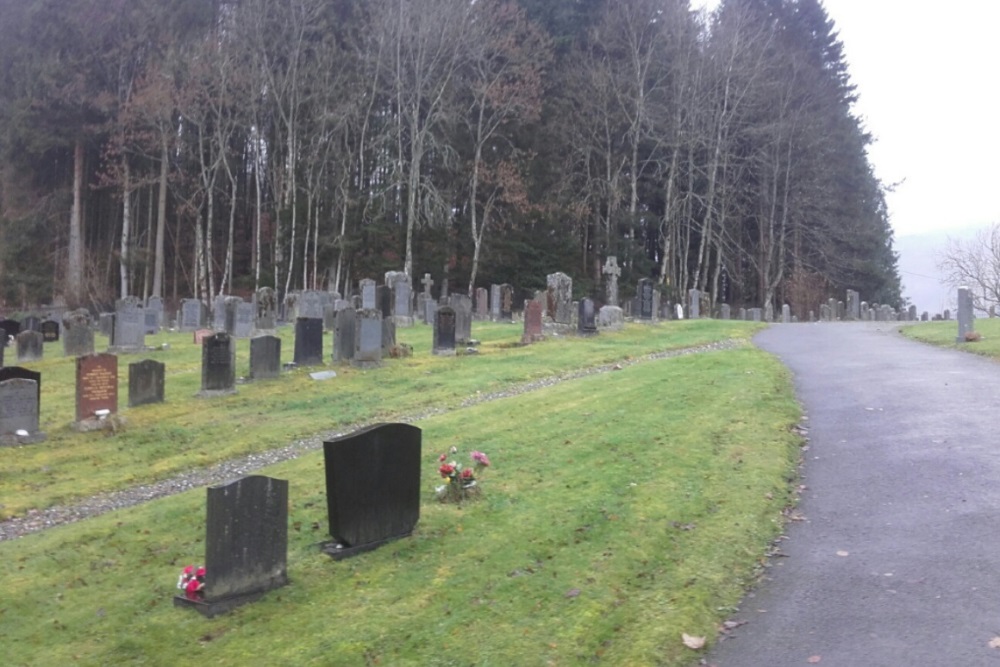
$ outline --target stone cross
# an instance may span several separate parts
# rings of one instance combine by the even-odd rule
[[[434,282],[431,277],[431,273],[425,273],[423,278],[421,281],[424,287],[424,293],[430,296],[432,285],[433,287]]]
[[[608,256],[605,264],[602,270],[603,273],[608,276],[607,289],[607,293],[608,305],[619,306],[618,293],[618,278],[621,274],[621,270],[617,264],[616,256]]]

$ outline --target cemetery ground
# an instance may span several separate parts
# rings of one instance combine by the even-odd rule
[[[170,605],[178,572],[204,558],[204,487],[0,542],[4,564],[0,633],[6,664],[253,664],[264,659],[273,664],[401,665],[688,664],[698,656],[681,643],[681,634],[711,637],[759,574],[794,496],[800,439],[795,430],[800,414],[786,371],[774,358],[745,343],[758,324],[705,320],[638,325],[592,338],[562,337],[519,348],[520,325],[476,323],[481,354],[448,358],[431,356],[429,327],[398,330],[399,340],[414,346],[414,355],[368,371],[336,366],[337,378],[314,382],[304,367],[272,380],[240,385],[234,396],[199,400],[200,352],[187,333],[150,336],[147,344],[170,344],[166,351],[120,357],[120,396],[127,396],[127,363],[148,356],[166,363],[166,403],[120,410],[125,421],[113,432],[78,433],[67,428],[73,414],[73,362],[48,343],[44,360],[27,365],[43,373],[41,426],[49,440],[36,445],[0,449],[0,511],[8,518],[153,481],[371,422],[410,419],[423,430],[422,513],[414,535],[352,559],[334,562],[316,547],[328,537],[322,452],[313,450],[260,471],[290,481],[288,586],[230,614],[209,620]],[[491,456],[480,500],[457,506],[435,501],[437,457],[454,445],[462,458],[475,448]],[[696,354],[646,360],[649,353],[705,347]],[[247,375],[246,341],[238,342],[237,375]],[[288,359],[292,339],[286,331],[282,346]]]
[[[901,328],[901,333],[914,340],[938,346],[951,348],[1000,360],[1000,318],[982,318],[974,320],[974,332],[980,334],[981,339],[971,342],[956,343],[957,323],[953,320],[915,323]]]

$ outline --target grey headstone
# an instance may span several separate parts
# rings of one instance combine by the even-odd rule
[[[393,423],[373,425],[340,438],[324,442],[329,528],[333,541],[324,547],[324,551],[335,558],[344,557],[376,548],[384,543],[410,535],[419,520],[421,486],[420,479],[422,436],[420,428],[408,424]]]
[[[598,326],[605,329],[614,330],[623,328],[624,324],[624,312],[619,306],[604,306],[598,310]]]
[[[413,324],[412,301],[412,287],[404,272],[396,280],[392,285],[392,307],[396,325],[405,327]]]
[[[254,326],[257,331],[272,331],[276,328],[277,314],[277,297],[273,288],[269,287],[262,287],[257,290],[254,301],[255,309],[255,317]]]
[[[361,301],[361,309],[366,310],[374,309],[378,307],[378,304],[376,298],[376,284],[374,280],[370,279],[363,279],[360,281]]]
[[[142,361],[129,364],[129,383],[128,406],[131,407],[164,402],[165,396],[165,365],[159,361],[147,359]]]
[[[731,308],[729,304],[723,303],[720,307],[720,318],[723,320],[731,320]]]
[[[145,349],[145,321],[143,309],[128,299],[124,299],[117,302],[114,320],[114,330],[111,345],[114,351],[125,352],[139,351]]]
[[[473,339],[472,338],[471,328],[472,324],[472,301],[468,296],[461,294],[452,294],[449,299],[449,304],[455,311],[455,323],[456,328],[455,335],[457,344],[464,344]]]
[[[606,291],[607,305],[615,306],[619,306],[618,280],[621,274],[621,270],[617,263],[617,256],[608,256],[601,272],[606,276]]]
[[[556,272],[547,276],[547,284],[548,304],[547,315],[555,322],[561,324],[571,324],[573,316],[572,300],[572,279],[567,275],[561,272]]]
[[[364,309],[355,313],[355,351],[351,363],[354,367],[365,368],[373,368],[381,366],[383,333],[382,326],[382,312],[377,309]]]
[[[320,292],[312,290],[305,290],[299,295],[297,305],[297,318],[305,318],[322,320],[323,316],[323,310],[322,295]]]
[[[342,363],[348,362],[353,358],[355,350],[355,309],[348,307],[337,311],[335,320],[333,344],[333,361]]]
[[[490,290],[490,316],[494,321],[498,321],[500,317],[501,285],[496,284],[492,284]]]
[[[250,378],[255,380],[275,378],[279,377],[281,370],[281,339],[272,335],[261,335],[250,339],[250,368],[249,372]]]
[[[156,334],[163,326],[164,322],[164,307],[162,298],[157,296],[149,296],[146,301],[147,324],[149,328],[146,333]]]
[[[17,361],[20,363],[41,360],[43,356],[44,344],[44,338],[41,332],[29,329],[21,332],[16,337]]]
[[[974,331],[974,322],[973,299],[971,290],[967,287],[958,287],[958,312],[957,316],[958,328],[957,342],[966,342],[966,336]]]
[[[475,318],[481,321],[489,318],[489,304],[488,291],[484,288],[477,288],[475,292]]]
[[[239,339],[249,338],[252,334],[255,327],[256,309],[253,303],[241,300],[236,304],[233,336]]]
[[[791,323],[791,317],[790,308],[789,304],[783,304],[782,309],[782,323]]]
[[[39,432],[39,383],[30,379],[14,377],[0,380],[0,442],[30,442],[45,438]],[[27,437],[18,438],[17,431],[27,432]]]
[[[701,317],[700,308],[701,295],[699,290],[695,289],[691,289],[688,291],[689,301],[689,313],[688,315],[689,319],[698,319]]]
[[[215,297],[212,304],[212,328],[217,331],[225,331],[226,323],[226,300],[229,296],[221,294]]]
[[[583,335],[596,335],[598,331],[596,319],[595,303],[589,298],[585,298],[579,302],[578,309],[578,334]]]
[[[511,322],[513,318],[514,298],[514,291],[512,285],[504,283],[500,287],[500,302],[499,321],[504,322]]]
[[[181,303],[179,327],[181,331],[194,331],[202,327],[204,311],[204,307],[200,300],[194,299],[184,299]]]

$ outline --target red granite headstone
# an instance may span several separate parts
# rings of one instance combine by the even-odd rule
[[[77,357],[76,362],[76,422],[94,417],[97,410],[109,410],[112,414],[117,412],[118,388],[118,358],[113,354],[100,354]]]

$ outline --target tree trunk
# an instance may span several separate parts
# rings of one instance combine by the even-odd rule
[[[68,241],[68,259],[67,263],[65,300],[70,307],[76,308],[82,305],[83,287],[83,256],[82,233],[83,222],[82,203],[84,163],[85,154],[83,140],[78,138],[74,146],[73,191],[73,198],[71,210]]]
[[[131,217],[131,196],[130,169],[127,159],[123,159],[123,178],[124,182],[122,212],[123,217],[120,244],[119,266],[120,272],[120,295],[122,299],[130,294],[131,229],[132,223]]]
[[[152,287],[152,296],[163,297],[164,265],[165,261],[164,252],[167,199],[167,179],[169,171],[169,148],[165,135],[162,141],[156,228],[155,236],[154,263]]]

